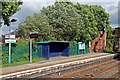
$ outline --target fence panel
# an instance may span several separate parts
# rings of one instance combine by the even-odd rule
[[[11,63],[20,62],[25,61],[29,61],[29,46],[27,45],[25,46],[12,46],[11,49]],[[32,51],[32,58],[41,58],[42,56],[42,47],[40,46],[36,47],[38,46],[33,46]],[[2,46],[2,62],[3,64],[7,64],[8,62],[8,53],[9,47],[7,46]]]
[[[89,50],[87,45],[85,45],[85,54],[89,53]]]
[[[8,46],[2,46],[2,64],[4,64],[8,63]]]
[[[29,46],[27,45],[25,46],[12,46],[11,51],[11,63],[20,62],[25,61],[29,61]],[[37,58],[41,58],[42,56],[42,46],[33,46],[32,51],[32,55],[33,59]],[[2,60],[3,64],[6,63],[4,64],[8,63],[8,49],[9,51],[8,46],[2,46]],[[69,46],[69,54],[72,55],[78,55],[78,46],[77,45],[75,46]],[[88,53],[88,47],[86,46],[85,52]]]
[[[14,62],[28,61],[29,59],[29,46],[14,46],[13,48],[12,46],[11,57],[11,62],[15,63]]]
[[[19,62],[24,61],[29,61],[29,46],[12,46],[11,49],[11,63]],[[8,49],[9,51],[8,46],[2,46],[2,63],[5,64],[9,62],[7,62],[8,60]]]
[[[42,56],[42,46],[33,46],[32,55],[33,58],[41,58]]]
[[[77,49],[78,51],[77,46],[78,45],[75,46],[69,46],[69,51],[70,55],[77,55],[78,53]]]

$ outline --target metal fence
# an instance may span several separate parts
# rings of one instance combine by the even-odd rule
[[[29,46],[15,46],[10,49],[12,49],[11,52],[11,62],[15,63],[14,62],[28,61],[29,59]]]
[[[90,51],[88,51],[88,47],[89,46],[85,45],[85,50],[80,50],[79,52],[78,48],[78,45],[74,45],[76,46],[69,46],[69,54],[72,55],[73,55],[86,54]]]
[[[34,58],[38,58],[42,57],[42,46],[33,46],[32,53],[32,57]]]
[[[25,46],[12,46],[11,49],[11,63],[20,62],[25,61],[29,61],[29,46],[27,45]],[[8,46],[2,46],[2,62],[3,64],[6,63],[4,64],[8,63]],[[35,45],[33,48],[33,55],[32,53],[33,58],[40,58],[41,57],[41,53],[40,52]],[[39,52],[38,53],[38,51],[39,51]]]
[[[78,53],[78,49],[77,45],[75,46],[69,46],[69,54],[72,55],[77,55]]]
[[[29,46],[28,45],[24,46],[20,46],[16,45],[18,46],[12,46],[11,51],[11,63],[20,62],[25,61],[29,61]],[[42,56],[42,46],[33,46],[32,53],[32,57],[33,59],[37,58],[41,58]],[[4,64],[8,63],[8,49],[9,51],[8,46],[2,46],[2,63]],[[77,45],[75,46],[69,46],[69,52],[70,56],[73,55],[79,55],[78,50],[78,46]],[[86,45],[85,53],[88,53],[88,49]]]

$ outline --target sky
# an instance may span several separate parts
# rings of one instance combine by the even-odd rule
[[[31,16],[35,13],[40,13],[40,10],[44,7],[46,7],[50,5],[54,4],[55,0],[22,0],[23,2],[24,3],[20,6],[21,8],[21,10],[17,12],[13,15],[12,14],[11,19],[17,19],[17,21],[13,23],[11,23],[10,29],[11,27],[11,32],[17,29],[18,28],[18,24],[25,21],[25,20],[27,16]],[[120,0],[70,0],[74,3],[78,3],[77,2],[81,4],[95,5],[99,5],[103,7],[108,14],[110,15],[110,19],[112,28],[118,27],[118,11],[120,11],[120,7],[118,7],[118,3]],[[0,34],[4,34],[8,33],[8,28],[7,26],[2,24],[2,26],[0,30]]]

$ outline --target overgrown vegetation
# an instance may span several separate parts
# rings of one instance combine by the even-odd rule
[[[109,14],[105,12],[105,9],[100,6],[96,5],[85,5],[77,3],[78,4],[73,4],[72,2],[68,1],[69,2],[56,1],[54,4],[43,8],[40,13],[36,13],[32,16],[28,16],[25,21],[24,23],[19,24],[18,33],[19,34],[20,34],[25,38],[28,36],[30,31],[37,31],[40,35],[40,39],[39,37],[38,41],[51,40],[60,40],[69,41],[73,41],[80,42],[78,41],[86,42],[88,45],[88,42],[94,40],[97,35],[98,37],[99,31],[102,31],[105,27],[107,31],[107,42],[110,48],[111,46],[112,48],[114,39],[112,33],[113,33],[112,29],[110,25]]]
[[[29,45],[29,40],[27,40],[23,38],[24,39],[21,39],[17,40],[17,44],[15,44],[19,46],[20,44],[22,46]]]

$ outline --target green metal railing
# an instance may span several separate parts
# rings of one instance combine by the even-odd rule
[[[15,46],[11,48],[11,61],[14,63],[15,62],[28,61],[29,59],[29,46]]]
[[[42,46],[33,46],[32,53],[32,57],[34,58],[38,58],[42,57]]]
[[[78,51],[78,45],[74,46],[69,46],[69,51],[70,55],[76,55],[83,54],[87,54],[88,52],[88,47],[89,46],[85,45],[85,50],[82,50]]]
[[[11,63],[20,62],[25,61],[29,61],[29,45],[24,46],[20,46],[16,45],[18,46],[12,46],[11,49]],[[42,46],[33,46],[32,53],[32,57],[33,59],[38,58],[42,58]],[[2,46],[2,63],[5,64],[7,63],[8,65],[8,46]],[[69,52],[70,56],[73,55],[79,55],[78,50],[78,45],[74,46],[69,46]],[[86,45],[85,52],[86,53],[88,53],[88,48]]]
[[[19,62],[24,61],[29,61],[29,46],[27,45],[25,46],[12,46],[11,49],[11,63]],[[33,46],[32,51],[32,56],[33,60],[34,58],[38,58],[42,57],[42,46]],[[2,46],[2,63],[8,63],[8,46]]]
[[[77,46],[69,46],[69,54],[72,55],[77,55],[78,53],[78,51]]]

